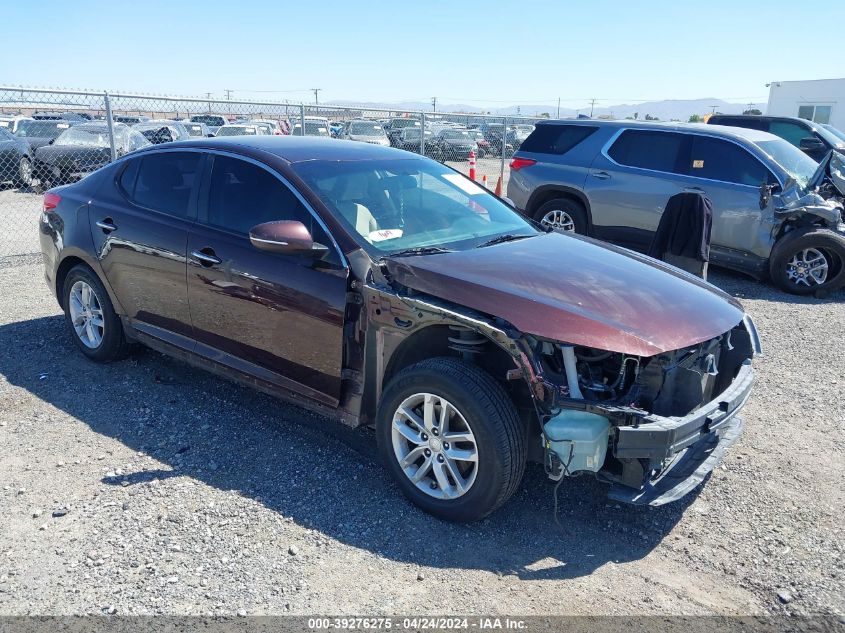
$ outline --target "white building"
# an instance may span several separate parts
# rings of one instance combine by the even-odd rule
[[[795,116],[821,123],[826,123],[845,131],[845,78],[837,79],[794,81],[776,81],[769,85],[770,90],[766,114],[773,116]]]

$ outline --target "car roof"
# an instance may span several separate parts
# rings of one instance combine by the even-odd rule
[[[272,154],[289,163],[294,163],[312,160],[339,161],[415,158],[415,155],[393,148],[371,144],[355,143],[323,137],[263,135],[251,136],[219,137],[174,143],[168,143],[168,148],[187,147],[202,147],[206,149],[232,150],[239,153],[249,153],[250,149]]]
[[[612,120],[582,119],[560,119],[537,122],[536,127],[551,125],[584,125],[594,127],[598,126],[616,128],[647,129],[683,132],[699,132],[714,136],[720,136],[733,139],[745,140],[752,143],[761,141],[776,140],[780,138],[767,132],[746,128],[698,123],[652,121]]]

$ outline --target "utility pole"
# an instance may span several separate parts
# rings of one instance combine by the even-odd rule
[[[211,98],[211,92],[206,92],[207,100],[208,111],[210,114],[211,110],[211,106],[210,104]]]
[[[310,90],[314,93],[315,99],[315,106],[319,105],[318,100],[318,93],[323,89],[317,88],[316,89],[312,89]]]
[[[230,89],[226,89],[225,91],[227,100],[231,101],[231,93],[234,91]]]
[[[431,103],[433,108],[433,112],[437,113],[436,112],[436,108],[437,98],[435,95],[435,97],[431,97]]]
[[[560,119],[560,106],[561,100],[562,99],[558,98],[557,105],[557,111],[556,118]]]
[[[593,111],[596,100],[594,97],[590,102],[591,107],[590,112],[590,118],[594,117],[593,116]]]
[[[719,106],[717,105],[710,105],[711,109],[711,114],[715,114],[715,109]]]

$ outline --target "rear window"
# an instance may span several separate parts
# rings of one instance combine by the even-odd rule
[[[683,166],[679,164],[684,138],[680,133],[640,130],[625,130],[617,139],[607,153],[613,160],[622,165],[671,173],[683,173]]]
[[[192,152],[164,152],[143,156],[129,163],[120,177],[120,186],[131,200],[141,206],[174,216],[184,218],[188,216],[190,195],[198,170],[201,154]]]
[[[524,140],[519,151],[561,155],[566,153],[591,135],[596,131],[596,127],[577,125],[540,125]]]

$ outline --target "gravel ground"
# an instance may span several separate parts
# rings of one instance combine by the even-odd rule
[[[552,519],[552,488],[538,468],[530,468],[519,491],[507,506],[479,524],[453,526],[429,517],[406,502],[374,458],[371,433],[348,429],[143,349],[127,361],[103,366],[86,361],[72,346],[55,303],[44,286],[38,258],[16,258],[0,269],[0,614],[195,614],[338,613],[379,614],[459,613],[540,614],[845,614],[842,435],[845,430],[844,293],[825,300],[797,299],[738,276],[718,272],[713,281],[742,299],[761,331],[766,354],[758,361],[759,381],[745,412],[746,432],[703,488],[676,504],[655,509],[607,504],[604,486],[582,477],[561,485],[560,528]]]

